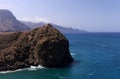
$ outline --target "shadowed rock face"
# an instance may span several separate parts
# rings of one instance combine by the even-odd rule
[[[16,69],[30,67],[31,65],[35,66],[37,65],[41,65],[47,67],[61,67],[63,64],[68,63],[73,61],[73,59],[70,54],[69,51],[69,45],[68,41],[59,31],[54,28],[49,24],[39,28],[37,28],[33,30],[26,32],[10,32],[0,33],[0,70],[14,70]]]

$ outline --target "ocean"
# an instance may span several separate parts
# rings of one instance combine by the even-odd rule
[[[75,61],[72,63],[70,67],[64,68],[46,68],[39,66],[40,67],[35,67],[31,66],[31,68],[29,68],[12,72],[0,72],[0,79],[120,79],[120,33],[80,33],[74,34],[70,33],[72,34],[66,34],[64,35],[68,38],[70,45],[70,50],[71,54],[73,57]]]

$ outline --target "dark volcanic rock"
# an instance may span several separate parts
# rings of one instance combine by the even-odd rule
[[[23,32],[10,32],[0,33],[0,70],[14,70],[16,69],[30,67],[31,65],[35,66],[40,65],[47,67],[60,67],[64,64],[73,61],[73,59],[70,54],[69,49],[69,45],[68,41],[59,31],[54,28],[49,24],[39,28],[37,28],[31,31]]]
[[[6,10],[0,10],[0,30],[1,32],[10,31],[23,31],[31,29],[30,28],[16,19],[15,17],[10,11]]]

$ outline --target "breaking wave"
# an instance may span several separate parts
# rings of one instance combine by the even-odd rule
[[[73,53],[69,53],[73,56],[76,54]]]
[[[28,68],[19,69],[12,71],[1,71],[0,73],[3,74],[16,72],[26,70],[31,71],[41,69],[46,68],[40,65],[37,66],[31,66]]]

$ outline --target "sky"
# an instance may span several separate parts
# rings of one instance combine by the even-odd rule
[[[52,23],[60,25],[67,27],[77,28],[82,30],[86,30],[90,32],[120,32],[120,0],[0,0],[0,9],[7,9],[11,11],[15,15],[17,19],[27,21],[40,22],[40,21]]]

